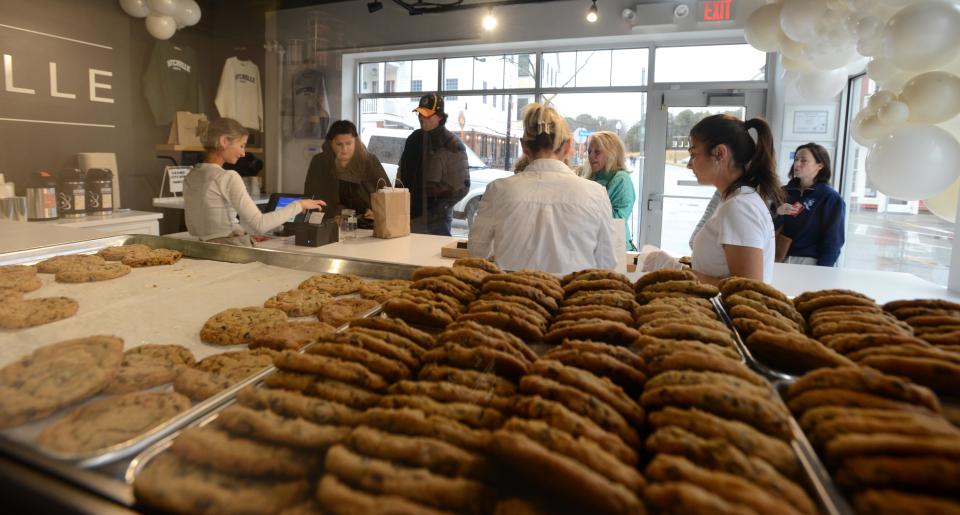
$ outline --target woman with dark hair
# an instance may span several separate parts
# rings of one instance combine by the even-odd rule
[[[700,185],[714,185],[720,194],[720,204],[693,239],[692,269],[701,281],[715,285],[728,276],[740,276],[769,282],[772,278],[775,250],[773,221],[768,205],[781,202],[782,196],[781,184],[776,174],[772,132],[768,124],[759,118],[742,121],[733,116],[720,114],[704,118],[691,129],[688,168],[692,169]],[[678,262],[668,258],[662,250],[646,255],[643,271],[661,268],[681,268]]]
[[[304,193],[318,199],[325,201],[328,207],[326,212],[334,216],[339,216],[342,208],[352,209],[357,215],[361,227],[372,227],[373,214],[371,208],[370,195],[377,190],[379,181],[383,181],[383,186],[390,185],[389,180],[381,164],[375,155],[368,152],[360,139],[355,125],[347,120],[339,120],[330,125],[321,153],[312,158],[304,185]]]
[[[823,266],[834,266],[844,243],[845,204],[841,196],[828,185],[831,175],[830,156],[823,146],[813,143],[800,145],[795,151],[794,163],[789,174],[790,182],[784,187],[785,201],[777,207],[776,229],[782,229],[781,235],[792,239],[785,259],[787,263]]]
[[[279,226],[288,219],[306,210],[319,209],[325,204],[320,200],[301,199],[271,213],[262,214],[249,195],[237,171],[223,169],[224,164],[235,164],[239,158],[244,156],[248,133],[242,125],[230,118],[221,118],[210,122],[202,121],[198,126],[198,134],[206,152],[202,163],[198,164],[187,174],[184,183],[185,222],[190,234],[204,241],[250,247],[253,243],[249,232],[262,234]]]

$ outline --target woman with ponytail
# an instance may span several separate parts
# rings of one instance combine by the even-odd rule
[[[472,255],[488,258],[493,257],[502,268],[511,270],[532,269],[555,273],[566,273],[587,268],[613,268],[616,264],[613,242],[612,208],[606,191],[600,184],[577,176],[564,162],[572,152],[572,136],[563,117],[552,107],[534,103],[527,106],[524,115],[524,133],[521,142],[526,166],[513,176],[493,181],[488,186],[480,203],[475,221],[470,230],[468,247]]]
[[[242,125],[230,118],[223,118],[207,123],[202,121],[198,127],[198,134],[206,151],[204,160],[189,172],[184,182],[185,221],[190,234],[204,241],[250,247],[254,245],[245,227],[257,233],[264,233],[277,227],[290,218],[305,210],[322,208],[325,202],[307,199],[301,199],[273,212],[265,214],[261,213],[249,195],[237,171],[223,169],[224,163],[235,164],[240,157],[244,156],[248,133]]]
[[[715,186],[720,194],[721,201],[715,212],[693,239],[692,270],[704,282],[716,284],[725,277],[738,276],[769,282],[772,278],[775,251],[774,228],[769,205],[781,205],[783,195],[780,182],[776,173],[772,131],[768,124],[758,117],[744,122],[733,116],[720,114],[704,118],[691,129],[688,167],[694,172],[699,184]],[[657,268],[677,268],[681,266],[655,253],[647,257],[643,270],[648,271]]]

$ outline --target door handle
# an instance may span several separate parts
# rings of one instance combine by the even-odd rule
[[[648,196],[646,204],[646,210],[649,211],[662,210],[663,195],[659,193],[653,193]]]

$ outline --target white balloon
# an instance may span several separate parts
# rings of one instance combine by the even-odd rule
[[[882,57],[875,57],[868,64],[866,70],[867,75],[873,80],[879,82],[891,77],[900,71],[894,66],[890,60]]]
[[[783,69],[787,70],[800,72],[814,69],[813,65],[808,61],[804,59],[794,59],[785,55],[781,55],[781,64]]]
[[[756,49],[766,52],[775,52],[779,50],[782,31],[780,27],[780,4],[769,4],[761,7],[753,12],[746,21],[744,28],[744,35],[748,43]]]
[[[882,51],[882,40],[878,37],[871,38],[862,38],[858,40],[856,47],[858,53],[865,56],[878,56]]]
[[[784,34],[780,40],[780,47],[782,55],[795,59],[804,59],[804,45],[797,41],[791,39]]]
[[[149,34],[154,37],[161,40],[166,40],[173,36],[176,31],[176,22],[173,17],[167,16],[160,16],[152,14],[145,19],[146,27]]]
[[[180,0],[180,4],[177,13],[173,15],[179,26],[180,25],[187,26],[192,26],[199,22],[201,17],[201,11],[199,5],[193,0]]]
[[[870,39],[879,36],[883,28],[884,24],[878,17],[870,15],[861,18],[857,25],[855,32],[858,39]]]
[[[816,25],[825,18],[827,11],[826,0],[785,0],[781,9],[780,24],[783,31],[790,39],[804,43],[809,43],[816,40]]]
[[[941,192],[954,182],[960,173],[956,163],[960,163],[960,144],[952,135],[942,128],[930,125],[912,125],[896,129],[893,133],[879,140],[872,149],[866,159],[866,167],[867,177],[878,190],[891,197],[903,200],[917,200],[929,198]]]
[[[904,86],[914,75],[912,72],[898,71],[891,76],[877,82],[878,86],[884,89],[892,91],[901,91]]]
[[[896,127],[906,123],[911,114],[911,110],[906,103],[896,100],[883,104],[879,109],[877,115],[880,122],[886,125]]]
[[[844,26],[848,32],[854,35],[857,35],[857,28],[861,19],[861,15],[854,13],[848,14],[844,20]]]
[[[147,0],[147,4],[152,12],[153,15],[174,16],[179,8],[179,3],[175,0]]]
[[[938,123],[946,121],[960,113],[960,77],[951,73],[940,71],[934,71],[918,75],[909,80],[904,86],[899,98],[910,107],[910,121],[916,123]]]
[[[853,45],[847,45],[837,46],[826,44],[821,45],[809,45],[805,47],[804,54],[808,61],[816,68],[824,70],[831,70],[843,67],[859,58],[859,55]]]
[[[143,18],[150,14],[150,9],[147,4],[146,0],[120,0],[120,5],[123,11],[129,15],[136,18]]]
[[[904,70],[923,71],[934,69],[953,60],[960,51],[960,6],[949,0],[930,0],[913,4],[902,9],[888,21],[884,30],[883,47],[885,55],[891,59],[895,65]]]
[[[955,223],[956,219],[958,200],[960,197],[960,178],[942,192],[934,196],[924,200],[925,207],[936,216],[950,223]]]
[[[897,127],[884,124],[879,119],[876,114],[870,114],[862,111],[855,119],[853,124],[852,135],[853,139],[864,146],[870,147],[881,138],[891,133]]]
[[[868,106],[874,109],[878,109],[889,102],[896,100],[897,96],[891,91],[880,89],[882,90],[877,90],[868,98]]]
[[[815,70],[800,73],[797,82],[797,91],[803,99],[814,102],[819,101],[827,101],[832,99],[843,90],[846,85],[848,76],[845,68],[840,68],[833,70]]]

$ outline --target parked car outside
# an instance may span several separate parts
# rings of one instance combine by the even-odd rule
[[[468,225],[472,225],[482,196],[488,184],[494,180],[511,176],[512,173],[504,170],[489,168],[472,149],[466,147],[470,177],[470,189],[466,196],[455,205],[453,211],[453,217],[460,219],[465,219]],[[361,139],[368,151],[377,156],[391,182],[395,180],[400,160],[406,140],[413,131],[408,129],[369,128],[363,131]]]

